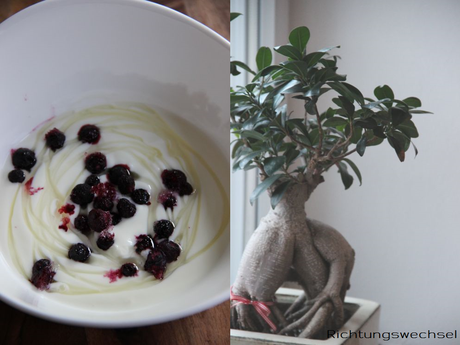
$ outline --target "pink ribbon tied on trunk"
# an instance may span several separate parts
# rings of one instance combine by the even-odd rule
[[[270,320],[269,316],[271,313],[269,306],[275,304],[272,302],[268,302],[256,301],[250,300],[240,296],[234,294],[231,286],[230,293],[230,300],[236,302],[231,306],[232,308],[240,304],[252,305],[258,313],[270,327],[274,331],[278,330],[277,329],[276,325]]]

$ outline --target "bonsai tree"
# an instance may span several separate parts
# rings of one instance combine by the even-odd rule
[[[418,109],[422,101],[414,97],[398,100],[388,85],[375,87],[374,98],[367,98],[354,86],[346,82],[346,76],[337,73],[338,57],[330,53],[336,47],[310,52],[306,49],[310,34],[308,27],[298,27],[289,34],[289,44],[275,47],[274,51],[287,59],[281,64],[272,64],[272,51],[266,47],[259,48],[256,58],[257,72],[241,61],[231,61],[231,74],[238,75],[243,68],[254,76],[249,84],[231,89],[231,130],[235,137],[232,150],[233,170],[259,169],[260,182],[253,192],[250,201],[254,202],[263,192],[268,191],[272,208],[262,220],[247,244],[232,290],[232,327],[249,330],[294,334],[303,337],[323,337],[326,330],[338,329],[344,322],[343,304],[354,262],[354,251],[338,231],[320,222],[307,218],[305,204],[316,187],[324,181],[323,174],[330,169],[337,169],[346,190],[352,185],[355,176],[361,184],[361,173],[349,157],[354,154],[362,156],[373,146],[388,143],[402,163],[414,137],[419,135],[412,118],[415,113],[427,113]],[[283,315],[275,301],[275,292],[288,278],[297,281],[305,292]],[[294,102],[302,102],[305,111],[301,115],[289,112],[286,102],[287,96]],[[318,100],[327,97],[331,106],[326,109],[319,110]]]

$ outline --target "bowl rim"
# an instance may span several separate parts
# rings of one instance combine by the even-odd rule
[[[170,8],[160,4],[144,0],[47,0],[32,5],[20,11],[6,19],[0,23],[0,33],[30,16],[52,9],[62,6],[92,4],[120,5],[139,8],[159,14],[184,23],[196,29],[230,51],[230,42],[219,34],[203,24],[188,16]],[[9,297],[0,291],[0,300],[14,308],[31,315],[54,322],[76,326],[106,328],[136,327],[152,325],[171,321],[190,316],[214,307],[223,302],[229,299],[230,291],[230,286],[226,290],[222,291],[200,305],[192,306],[177,312],[171,313],[164,317],[160,316],[156,316],[145,319],[123,320],[97,320],[89,318],[85,320],[80,319],[64,318],[61,316],[54,316],[47,312],[42,311],[28,305],[16,298]]]

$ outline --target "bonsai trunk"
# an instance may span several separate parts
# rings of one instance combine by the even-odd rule
[[[305,295],[293,304],[283,316],[276,304],[270,306],[271,313],[270,318],[277,327],[277,333],[286,334],[299,329],[302,337],[313,337],[326,327],[334,329],[340,327],[343,322],[343,302],[346,291],[349,287],[349,279],[354,261],[354,252],[345,239],[334,229],[324,224],[307,218],[304,206],[312,192],[321,181],[300,183],[291,186],[275,209],[271,209],[262,220],[246,246],[232,290],[234,294],[251,301],[273,302],[275,293],[287,279],[292,269],[297,281],[303,288]],[[232,327],[256,331],[270,331],[268,325],[250,304],[237,304],[232,310]]]

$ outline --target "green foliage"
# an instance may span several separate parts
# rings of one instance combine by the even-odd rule
[[[252,70],[244,63],[240,61],[231,61],[231,75],[238,75],[242,69],[254,76],[247,85],[231,89],[231,129],[237,139],[233,143],[232,157],[234,161],[233,170],[258,168],[263,179],[251,195],[251,204],[264,190],[271,189],[271,205],[275,208],[288,188],[296,184],[308,183],[332,167],[336,167],[346,190],[352,185],[355,175],[362,184],[362,176],[357,166],[347,157],[355,152],[362,157],[369,147],[388,142],[401,162],[405,160],[405,154],[413,141],[419,134],[412,118],[414,114],[429,113],[418,109],[422,104],[418,98],[410,97],[400,100],[396,98],[392,89],[387,85],[377,86],[373,92],[376,99],[365,98],[359,89],[346,82],[346,76],[337,73],[337,56],[331,55],[330,51],[340,47],[333,47],[310,53],[307,48],[311,32],[305,27],[298,27],[289,34],[289,43],[273,48],[274,52],[287,59],[279,64],[272,64],[273,58],[272,49],[261,46],[256,57],[257,72]],[[305,113],[295,116],[287,111],[286,96],[304,103]],[[321,113],[317,107],[318,100],[327,95],[334,105]]]

